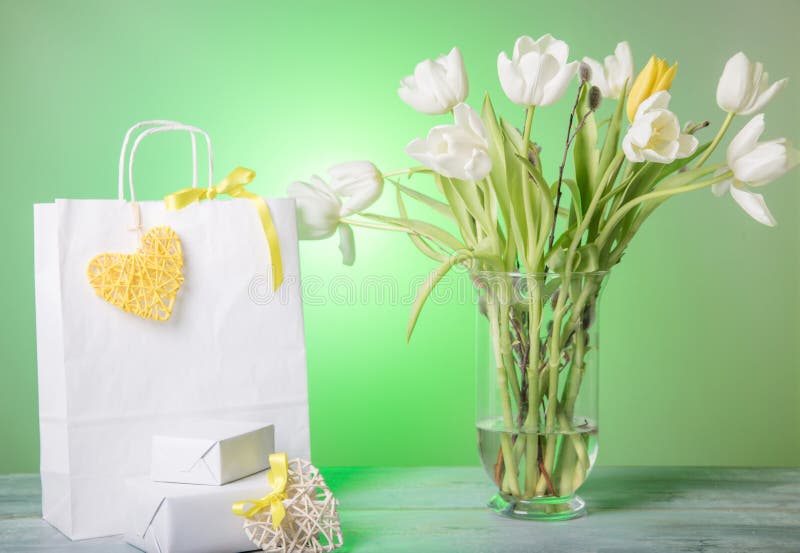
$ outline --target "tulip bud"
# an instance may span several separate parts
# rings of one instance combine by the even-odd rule
[[[434,60],[429,59],[418,63],[413,74],[402,79],[398,94],[402,100],[418,111],[428,114],[443,114],[449,112],[458,104],[464,101],[468,93],[468,80],[462,56],[458,48],[453,48],[449,54],[441,56]]]
[[[657,92],[669,90],[677,70],[677,62],[670,67],[664,59],[659,58],[652,56],[643,70],[639,74],[631,87],[628,97],[627,110],[627,114],[629,121],[633,122],[637,110],[640,104]]]
[[[337,165],[330,168],[329,173],[331,180],[330,185],[317,176],[312,177],[309,182],[294,182],[287,188],[287,194],[295,199],[297,210],[298,237],[302,240],[318,240],[328,238],[338,231],[339,235],[339,245],[345,265],[352,265],[355,259],[355,246],[352,228],[341,219],[364,209],[376,201],[383,189],[383,177],[375,166],[367,161],[357,161]]]
[[[375,202],[382,192],[383,188],[383,178],[375,165],[368,161],[356,161],[336,165],[327,170],[330,177],[330,188],[340,197],[346,198],[341,208],[341,216],[345,217],[365,209]]]
[[[800,163],[800,152],[790,146],[784,138],[761,142],[757,142],[765,128],[764,114],[759,114],[749,121],[731,141],[728,147],[726,157],[728,167],[732,170],[737,181],[754,186],[762,186],[776,179]]]
[[[697,148],[698,142],[696,137],[680,132],[681,128],[677,116],[668,109],[669,103],[671,98],[669,92],[661,91],[654,94],[641,103],[637,110],[635,118],[622,142],[622,148],[628,160],[635,163],[646,161],[658,163],[670,163],[676,159],[689,157]]]
[[[589,57],[583,58],[583,63],[588,65],[591,84],[598,86],[605,98],[619,99],[633,80],[633,59],[631,50],[627,42],[620,42],[617,46],[613,55],[606,56],[602,63]]]
[[[315,175],[309,182],[294,182],[287,189],[288,196],[295,198],[297,209],[298,232],[300,240],[314,240],[323,239],[333,235],[338,227],[342,205],[341,201],[326,183]]]
[[[775,226],[776,222],[769,210],[762,195],[751,191],[749,187],[762,186],[776,179],[800,164],[800,152],[792,147],[783,138],[762,142],[758,141],[765,129],[764,114],[759,114],[749,121],[730,142],[726,154],[727,167],[719,170],[723,173],[729,169],[734,175],[730,178],[712,185],[712,192],[719,197],[729,192],[739,206],[756,221],[768,226]]]
[[[540,154],[542,149],[537,143],[531,143],[531,146],[528,152],[528,159],[532,165],[536,166],[537,162],[538,154]]]
[[[685,134],[694,134],[698,131],[703,129],[709,126],[710,122],[706,120],[706,121],[697,122],[693,121],[689,121],[685,124],[684,129]]]
[[[751,62],[744,53],[739,52],[728,60],[719,81],[716,95],[718,105],[727,112],[744,115],[748,115],[761,111],[766,105],[787,83],[786,77],[768,86],[768,76],[761,63],[757,62]]]
[[[592,71],[590,66],[585,62],[581,62],[579,65],[579,69],[578,71],[580,80],[583,82],[590,82],[592,77]]]
[[[410,156],[443,176],[468,181],[481,181],[491,172],[492,162],[488,150],[488,135],[479,115],[468,104],[458,104],[453,111],[455,120],[453,125],[440,125],[431,129],[426,138],[417,138],[406,146],[406,153]]]
[[[600,89],[596,86],[592,86],[589,91],[588,99],[589,109],[592,111],[596,111],[599,107],[602,101],[602,94]]]

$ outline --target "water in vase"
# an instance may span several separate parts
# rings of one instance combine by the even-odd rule
[[[575,417],[571,424],[563,424],[548,434],[543,427],[540,432],[508,431],[504,425],[501,417],[481,419],[477,424],[479,450],[482,464],[487,474],[497,485],[501,495],[508,501],[541,498],[560,498],[571,497],[587,478],[596,458],[598,445],[597,441],[598,427],[592,420],[584,417]],[[516,464],[512,467],[506,467],[502,453],[503,446],[513,448]]]

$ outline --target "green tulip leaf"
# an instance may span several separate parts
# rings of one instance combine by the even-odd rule
[[[412,242],[419,251],[428,257],[442,263],[449,257],[444,253],[436,251],[428,242],[427,240],[418,234],[414,233],[407,234]],[[398,205],[398,209],[402,218],[408,219],[408,216],[403,199],[403,195],[399,187],[396,191],[396,197]]]
[[[575,180],[571,179],[563,179],[563,184],[566,184],[571,194],[571,200],[572,212],[575,216],[576,226],[581,224],[583,216],[583,209],[582,207],[580,191]]]
[[[457,222],[463,239],[470,246],[475,246],[477,239],[474,220],[470,214],[464,202],[459,195],[454,189],[452,182],[447,178],[436,173],[435,179],[440,189],[446,198],[452,210]]]
[[[485,234],[492,234],[495,230],[495,226],[491,221],[490,217],[484,207],[480,197],[479,197],[476,183],[467,181],[463,181],[456,179],[449,179],[454,190],[462,200],[470,216],[481,225]]]
[[[398,191],[403,193],[412,198],[426,205],[440,214],[453,221],[457,221],[450,205],[418,191],[403,185],[392,179],[385,179],[390,181],[396,187]]]
[[[501,119],[504,139],[503,143],[506,172],[506,184],[508,188],[511,214],[511,234],[517,242],[517,250],[522,257],[527,254],[530,238],[522,188],[523,182],[527,182],[525,168],[520,161],[518,155],[522,147],[522,139],[516,129],[506,121]]]
[[[546,266],[551,270],[557,272],[562,271],[565,266],[567,253],[567,249],[562,246],[556,247],[554,246],[547,255],[545,262]]]
[[[582,206],[588,206],[597,183],[597,179],[599,167],[599,153],[596,148],[598,136],[594,114],[589,112],[588,97],[589,87],[585,85],[579,99],[576,114],[576,121],[580,122],[585,117],[584,125],[577,134],[573,146],[573,157],[575,172],[575,179],[581,194],[581,202]]]
[[[625,86],[623,92],[617,101],[617,105],[614,114],[610,120],[608,129],[607,129],[599,160],[598,171],[599,174],[604,174],[617,152],[622,126],[622,122],[624,114],[625,96],[627,89],[627,81]]]
[[[441,245],[454,251],[458,251],[464,249],[464,244],[454,236],[445,230],[435,225],[420,220],[404,218],[399,218],[368,213],[361,213],[361,216],[377,221],[388,224],[398,226],[419,234],[424,237],[437,242]]]
[[[413,304],[407,329],[407,341],[410,341],[414,329],[422,309],[429,296],[433,289],[454,266],[459,263],[470,259],[469,253],[462,252],[451,256],[429,274],[417,290]]]
[[[492,163],[492,168],[490,174],[490,182],[495,191],[501,212],[507,224],[509,224],[511,215],[511,203],[508,186],[504,145],[504,137],[488,94],[484,100],[481,117],[489,139],[489,153]]]
[[[599,251],[595,243],[591,243],[579,248],[576,252],[576,260],[574,268],[574,272],[590,272],[597,271],[600,266],[600,258]]]
[[[456,252],[431,272],[417,290],[413,304],[407,329],[407,340],[409,342],[423,306],[434,288],[451,269],[458,264],[463,264],[469,261],[479,260],[485,262],[491,269],[498,270],[502,269],[502,262],[497,256],[486,253],[491,244],[486,239],[474,250],[460,250]]]

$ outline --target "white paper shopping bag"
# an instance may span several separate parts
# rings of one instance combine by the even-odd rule
[[[148,474],[152,437],[166,424],[189,418],[274,421],[276,448],[293,456],[309,457],[309,442],[305,352],[300,290],[294,201],[286,199],[267,200],[279,241],[285,282],[275,293],[269,284],[271,260],[263,227],[253,203],[247,199],[211,199],[168,212],[163,201],[126,202],[122,197],[127,140],[141,126],[157,124],[138,136],[131,149],[128,177],[133,199],[132,159],[141,139],[155,131],[189,130],[195,153],[195,133],[205,136],[209,147],[209,187],[213,182],[209,139],[200,129],[158,120],[134,126],[126,136],[120,163],[119,199],[110,200],[60,200],[34,207],[35,239],[35,275],[43,517],[74,540],[124,532],[124,507],[120,502],[124,477]],[[163,321],[141,318],[101,299],[89,283],[86,266],[93,257],[106,252],[133,253],[140,245],[140,233],[135,230],[137,216],[143,231],[159,226],[170,226],[181,240],[183,280],[169,318]],[[165,193],[181,188],[180,182]]]

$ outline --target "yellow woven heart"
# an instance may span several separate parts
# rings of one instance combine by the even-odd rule
[[[183,262],[181,244],[177,235],[170,227],[162,226],[150,229],[142,238],[140,247],[134,254],[106,253],[98,255],[90,261],[87,270],[89,281],[99,297],[123,310],[145,318],[163,321],[169,319],[177,293],[183,281],[182,270]]]

